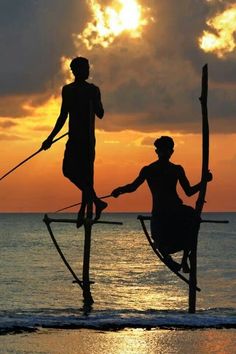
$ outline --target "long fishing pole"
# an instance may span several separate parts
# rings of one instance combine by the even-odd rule
[[[58,213],[65,210],[69,209],[82,204],[81,202],[77,203],[76,203],[63,208],[56,211],[53,213]],[[104,199],[109,198],[113,196],[114,195],[110,194],[105,196],[99,197],[99,199]]]
[[[2,180],[10,174],[19,167],[31,159],[45,149],[42,148],[41,146],[41,148],[31,155],[22,161],[6,173],[0,178],[0,182]],[[68,132],[66,133],[52,141],[52,145],[53,144],[67,135],[68,135]]]

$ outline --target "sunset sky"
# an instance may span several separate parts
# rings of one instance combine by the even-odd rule
[[[95,185],[98,195],[107,195],[116,187],[132,181],[138,174],[141,168],[155,160],[153,142],[159,135],[171,135],[175,141],[175,152],[171,161],[183,165],[192,184],[199,182],[201,170],[201,110],[198,98],[201,90],[201,68],[207,62],[209,66],[209,100],[208,104],[210,128],[210,167],[215,179],[209,184],[205,211],[236,211],[236,123],[236,1],[224,0],[52,0],[10,0],[0,0],[0,162],[0,176],[39,148],[53,127],[60,109],[60,95],[62,86],[71,80],[68,64],[73,57],[81,55],[89,58],[91,65],[91,81],[100,87],[105,111],[104,119],[97,122],[96,139]],[[61,167],[66,137],[48,150],[43,152],[0,182],[0,212],[53,211],[80,200],[80,193],[62,174]],[[136,193],[109,200],[109,211],[149,211],[152,206],[147,186],[143,185]],[[195,198],[183,198],[186,203],[194,206]],[[66,127],[60,134],[67,131]]]

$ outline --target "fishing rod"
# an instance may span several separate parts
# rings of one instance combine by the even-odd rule
[[[63,208],[56,211],[53,213],[58,213],[65,210],[69,209],[82,204],[81,202],[77,203],[76,203]],[[98,198],[100,199],[104,199],[109,198],[114,196],[111,194],[107,195],[104,196]]]
[[[10,174],[19,167],[31,159],[42,151],[44,150],[42,146],[41,148],[31,155],[22,161],[6,173],[0,178],[0,182],[2,180]],[[68,132],[66,133],[52,141],[52,145],[53,144],[61,139],[67,135],[68,135]]]

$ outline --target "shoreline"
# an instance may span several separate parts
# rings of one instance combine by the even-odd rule
[[[195,331],[189,330],[150,329],[152,330],[136,329],[125,329],[118,331],[109,331],[81,329],[79,330],[43,329],[39,332],[26,334],[24,333],[13,336],[4,336],[0,337],[0,341],[1,345],[0,354],[4,354],[8,353],[15,354],[37,354],[41,353],[48,354],[115,354],[121,353],[134,354],[155,354],[159,353],[170,354],[186,353],[199,354],[213,354],[221,353],[234,354],[236,342],[235,335],[235,329],[224,330],[208,329],[200,329]]]
[[[43,330],[65,330],[67,331],[82,330],[101,331],[108,332],[128,330],[148,330],[146,331],[155,330],[182,331],[212,330],[231,330],[236,329],[236,323],[229,324],[225,324],[221,324],[211,325],[193,325],[181,324],[177,325],[169,324],[165,324],[157,326],[149,325],[134,325],[130,324],[122,325],[113,324],[115,325],[107,324],[98,326],[94,325],[69,325],[52,325],[35,327],[15,326],[8,328],[0,329],[0,336],[9,335],[14,335],[26,333],[38,333]]]

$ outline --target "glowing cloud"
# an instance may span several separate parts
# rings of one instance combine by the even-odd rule
[[[105,48],[109,46],[115,39],[117,37],[124,32],[127,32],[132,38],[136,38],[140,37],[144,26],[148,24],[148,19],[143,16],[150,9],[145,9],[135,0],[112,0],[110,6],[103,6],[96,0],[87,0],[88,3],[92,12],[93,20],[87,24],[87,26],[82,33],[76,36],[76,37],[84,43],[89,50],[93,48],[95,45],[99,45]]]
[[[234,51],[236,47],[236,41],[235,37],[236,27],[236,4],[232,5],[222,13],[217,15],[213,18],[212,18],[207,21],[207,25],[213,29],[214,33],[208,31],[204,31],[203,34],[199,40],[199,44],[200,48],[207,52],[212,52],[216,54],[219,58],[223,58],[226,54]]]
[[[66,83],[67,84],[74,80],[74,77],[71,70],[69,69],[70,67],[71,58],[69,58],[64,56],[62,57],[61,58],[61,65],[62,71],[65,77]]]

